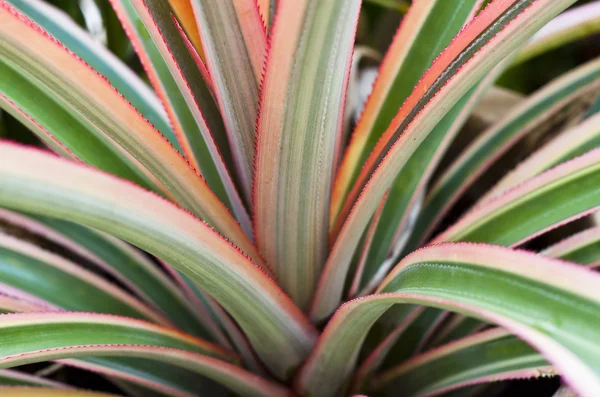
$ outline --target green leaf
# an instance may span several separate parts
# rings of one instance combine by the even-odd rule
[[[49,302],[54,305],[68,310],[87,311],[116,314],[149,320],[157,323],[170,324],[164,317],[148,307],[133,296],[91,272],[56,255],[40,249],[34,245],[0,232],[0,282],[6,284]]]
[[[76,158],[86,163],[110,173],[132,181],[141,186],[155,191],[160,192],[159,186],[142,170],[135,163],[119,152],[119,148],[107,140],[102,133],[98,134],[93,125],[70,114],[69,109],[64,107],[50,93],[43,90],[36,79],[35,75],[26,73],[20,65],[7,62],[4,57],[0,62],[0,106],[32,131],[45,143],[56,152],[68,158]]]
[[[0,332],[5,343],[0,344],[0,366],[5,367],[43,361],[71,358],[109,357],[117,362],[120,358],[125,364],[133,358],[149,360],[170,364],[207,377],[239,393],[243,391],[254,396],[286,396],[285,388],[264,380],[229,363],[233,357],[217,348],[190,337],[144,323],[116,317],[93,314],[80,314],[66,313],[56,314],[7,315],[0,318]],[[113,373],[118,379],[124,375]],[[89,359],[92,363],[103,360]]]
[[[600,336],[600,295],[598,291],[600,275],[583,267],[525,252],[495,246],[461,243],[457,244],[442,244],[424,248],[406,257],[397,265],[374,295],[352,301],[341,307],[326,327],[297,380],[298,390],[307,395],[335,395],[336,391],[348,377],[355,363],[361,345],[371,325],[389,308],[395,304],[419,304],[458,312],[500,325],[536,348],[576,389],[583,397],[592,397],[600,387],[600,351],[596,342]]]
[[[544,0],[520,1],[492,2],[467,26],[438,58],[406,101],[367,160],[343,208],[342,214],[332,233],[336,237],[321,276],[310,313],[313,320],[322,320],[331,314],[340,303],[343,288],[351,259],[363,233],[381,200],[397,175],[434,127],[460,99],[472,87],[507,55],[550,19],[573,2],[573,0]]]
[[[178,140],[187,159],[193,167],[201,171],[203,176],[211,188],[224,203],[228,204],[245,230],[250,235],[252,231],[249,218],[226,165],[229,154],[223,122],[211,94],[187,49],[172,18],[171,9],[167,1],[110,0],[125,29],[129,33],[139,58],[147,71],[149,79],[166,108]]]
[[[384,391],[385,395],[404,396],[427,396],[437,395],[469,385],[508,379],[529,378],[556,375],[545,359],[532,347],[501,329],[493,329],[470,337],[457,341],[416,357],[381,374],[374,379],[371,387],[373,391]]]
[[[572,235],[548,248],[541,252],[542,255],[563,259],[572,262],[584,265],[595,266],[600,262],[600,227],[594,227]]]
[[[180,329],[208,340],[219,341],[220,332],[215,333],[216,324],[212,323],[210,316],[205,316],[201,321],[195,313],[203,307],[192,308],[176,285],[149,259],[129,245],[107,235],[73,223],[42,217],[37,220],[9,211],[0,209],[0,229],[5,229],[8,234],[16,234],[29,233],[36,243],[63,256],[67,253],[73,256],[71,260],[77,262],[82,260],[111,275],[150,305],[159,309],[164,315],[169,317]],[[58,250],[45,244],[46,241],[59,247]]]
[[[6,390],[6,386],[35,386],[62,389],[70,389],[72,386],[38,376],[14,370],[6,369],[2,369],[0,372],[0,392]]]
[[[492,198],[500,195],[504,192],[545,171],[559,164],[572,159],[596,148],[600,147],[600,114],[596,114],[578,125],[570,128],[560,134],[519,164],[516,168],[507,174],[489,191],[482,198],[478,199],[480,204]]]
[[[0,17],[6,22],[0,25],[0,45],[4,52],[3,60],[16,63],[26,72],[35,76],[37,87],[42,87],[55,97],[74,114],[92,124],[106,140],[113,142],[121,155],[131,161],[137,161],[141,169],[158,182],[167,195],[226,235],[248,254],[260,263],[260,256],[237,222],[228,212],[223,204],[189,165],[133,107],[129,105],[109,83],[92,69],[31,21],[22,17],[17,11],[6,3],[0,3]]]
[[[600,208],[600,149],[596,149],[576,159],[558,166],[532,179],[496,198],[486,202],[470,211],[456,223],[433,240],[434,243],[445,241],[462,241],[483,242],[508,246],[518,245],[562,224],[590,213]]]
[[[147,322],[109,315],[90,313],[25,313],[21,314],[8,314],[0,316],[0,332],[3,336],[0,346],[2,367],[7,367],[27,362],[27,358],[18,355],[28,352],[34,353],[43,350],[64,348],[70,346],[107,345],[143,345],[184,350],[205,355],[229,362],[237,361],[237,357],[231,353],[217,346],[168,328],[161,327]]]
[[[209,74],[214,85],[216,99],[223,116],[238,177],[248,203],[251,199],[256,135],[255,124],[258,113],[259,86],[261,82],[262,74],[267,51],[267,39],[265,29],[258,10],[256,0],[191,0],[201,39]]]
[[[450,43],[452,39],[469,19],[474,8],[478,6],[478,0],[461,0],[457,1],[433,0],[416,2],[411,5],[410,10],[403,19],[381,65],[377,79],[357,125],[351,136],[349,144],[336,178],[332,199],[331,222],[335,221],[341,210],[345,199],[367,157],[423,74],[431,65],[434,60]],[[393,0],[390,3],[400,3]]]
[[[261,93],[253,203],[256,239],[258,247],[268,263],[272,264],[280,284],[300,308],[307,308],[314,291],[320,271],[327,255],[328,216],[333,175],[338,161],[345,97],[355,32],[361,0],[341,1],[300,0],[280,4],[270,40],[270,51]]]
[[[312,347],[316,331],[307,319],[271,279],[246,256],[207,225],[170,203],[126,182],[42,152],[2,142],[0,151],[0,206],[77,222],[101,230],[131,243],[164,260],[189,277],[220,303],[234,318],[243,330],[257,352],[271,370],[282,378],[290,375],[290,371],[304,359]]]
[[[569,112],[564,110],[580,100],[582,96],[598,89],[600,82],[600,58],[578,68],[547,85],[515,109],[500,122],[494,125],[484,132],[467,148],[439,178],[426,197],[421,214],[417,220],[414,232],[406,248],[405,253],[416,248],[435,228],[465,190],[506,151],[528,133],[539,130],[545,122],[556,121],[569,117]]]
[[[39,0],[11,0],[10,3],[16,7],[97,71],[108,79],[113,86],[147,119],[173,144],[176,149],[180,149],[168,121],[166,114],[154,92],[134,73],[124,64],[69,18],[44,2]],[[111,44],[111,30],[107,25],[107,32],[109,36],[109,47]],[[82,135],[78,134],[77,138],[82,141]],[[100,5],[102,9],[107,8]]]
[[[414,347],[411,340],[406,338],[406,333],[409,329],[423,314],[426,308],[420,307],[413,310],[404,317],[396,316],[396,313],[389,313],[393,310],[387,312],[386,317],[395,317],[390,319],[398,323],[395,327],[377,346],[363,361],[359,368],[357,369],[356,374],[352,382],[352,389],[356,392],[364,389],[374,374],[384,363],[393,349],[398,347],[398,340],[404,340],[403,346],[405,351]],[[408,357],[403,357],[402,360],[406,359]],[[406,355],[410,357],[410,353]]]
[[[434,347],[448,343],[462,338],[472,334],[486,326],[486,324],[481,322],[477,319],[459,314],[452,314],[452,317],[444,327],[437,331],[436,335],[431,342],[430,346]]]
[[[384,207],[376,228],[371,246],[367,247],[368,253],[365,262],[364,274],[355,274],[355,279],[360,276],[362,283],[357,295],[364,295],[374,290],[383,279],[402,251],[409,238],[422,203],[429,180],[437,165],[455,137],[459,132],[476,105],[501,72],[505,69],[507,62],[504,61],[490,72],[479,84],[466,94],[461,99],[439,123],[418,148],[397,177],[387,194]]]

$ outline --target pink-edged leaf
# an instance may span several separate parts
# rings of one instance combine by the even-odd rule
[[[436,229],[444,217],[461,196],[506,152],[530,133],[540,134],[559,122],[567,123],[574,114],[579,113],[597,92],[600,86],[600,59],[594,59],[559,77],[540,89],[479,135],[453,162],[442,174],[431,188],[425,200],[421,214],[416,223],[415,229],[407,248],[411,250],[424,242]]]
[[[249,372],[237,366],[206,355],[181,350],[151,346],[117,345],[73,345],[50,349],[42,349],[29,351],[25,350],[16,357],[0,357],[0,366],[8,366],[52,360],[57,360],[68,365],[90,370],[119,379],[135,382],[171,395],[188,397],[191,393],[185,393],[166,385],[148,382],[144,382],[125,371],[114,370],[95,364],[77,360],[73,358],[132,358],[149,360],[168,364],[208,378],[225,386],[233,392],[239,395],[259,397],[291,397],[291,393],[284,387]]]
[[[204,61],[194,46],[177,20],[174,20],[174,22],[184,43],[196,65],[203,79],[211,93],[214,98],[215,93],[214,84],[212,78]]]
[[[333,396],[352,371],[361,345],[371,325],[388,309],[396,303],[425,305],[458,312],[500,325],[521,338],[538,350],[569,382],[584,397],[593,397],[600,386],[600,350],[595,342],[600,334],[600,294],[599,289],[600,275],[582,267],[523,251],[512,250],[502,247],[468,243],[450,244],[446,243],[421,249],[406,257],[397,265],[375,294],[349,302],[340,308],[328,324],[296,380],[297,389],[306,395]]]
[[[261,106],[257,124],[258,132],[255,176],[253,198],[256,241],[267,262],[273,265],[280,284],[301,308],[307,308],[327,253],[328,218],[332,179],[338,160],[340,137],[343,121],[344,101],[352,55],[354,37],[361,0],[340,1],[300,0],[279,3],[271,37],[269,53],[261,94]]]
[[[371,385],[372,390],[401,390],[400,396],[433,396],[443,394],[462,387],[495,381],[552,376],[556,373],[543,357],[530,346],[503,329],[493,329],[462,339],[413,358],[383,373],[375,378]]]
[[[13,286],[41,299],[64,309],[105,312],[144,319],[165,325],[172,326],[172,322],[165,317],[162,313],[148,306],[129,293],[90,271],[53,253],[46,251],[31,243],[0,232],[0,279],[3,283]],[[65,291],[62,295],[58,291]]]
[[[3,369],[0,372],[0,388],[12,385],[44,387],[56,389],[74,389],[71,385],[48,379],[38,375],[33,375],[28,373],[15,370]]]
[[[109,274],[137,295],[148,301],[153,300],[144,291],[123,274],[115,267],[108,263],[84,246],[79,244],[66,236],[46,225],[34,219],[18,213],[0,208],[0,229],[10,235],[19,234],[25,232],[60,246],[66,251],[73,254]]]
[[[189,37],[189,41],[201,60],[205,59],[204,49],[203,49],[199,33],[198,25],[196,23],[192,6],[192,0],[168,0],[178,20],[177,25],[183,25],[182,31],[185,34],[186,38]]]
[[[213,297],[231,314],[246,334],[259,355],[278,376],[284,377],[303,360],[314,343],[315,330],[303,314],[279,288],[251,259],[205,224],[171,203],[133,185],[113,177],[40,151],[2,142],[0,149],[0,205],[77,222],[104,231],[133,244],[162,259],[186,275]]]
[[[205,54],[207,67],[213,82],[215,96],[223,117],[237,175],[247,201],[251,199],[255,133],[255,123],[258,112],[259,89],[267,48],[266,32],[255,0],[191,0]]]
[[[556,165],[573,158],[581,154],[600,146],[600,114],[596,114],[578,125],[568,129],[557,136],[518,165],[515,169],[508,173],[489,191],[478,202],[482,203],[492,198],[500,195],[511,188],[520,184],[526,180],[551,168]]]
[[[381,199],[411,156],[439,121],[454,104],[505,56],[518,46],[546,22],[573,2],[572,0],[541,0],[519,1],[499,0],[490,4],[463,30],[446,50],[440,55],[404,104],[375,148],[361,172],[348,199],[333,233],[337,237],[324,268],[311,309],[311,317],[316,320],[324,319],[332,313],[339,304],[350,261],[362,234]]]
[[[600,149],[596,149],[582,156],[554,168],[508,191],[500,196],[483,203],[470,211],[455,224],[435,238],[433,242],[452,241],[463,241],[484,242],[509,246],[519,245],[547,231],[597,210],[600,206]]]
[[[361,248],[369,251],[366,260],[368,265],[364,270],[364,274],[355,273],[355,279],[361,277],[361,287],[357,296],[363,296],[374,291],[400,256],[410,239],[420,213],[429,181],[442,158],[472,112],[474,108],[482,99],[492,84],[505,69],[508,64],[506,59],[491,71],[481,82],[462,98],[432,131],[413,155],[396,179],[392,187],[388,192],[386,202],[371,246]]]
[[[382,134],[431,63],[481,6],[481,0],[468,0],[455,3],[442,0],[413,2],[404,16],[384,58],[370,94],[346,149],[336,176],[332,194],[330,221],[332,227],[341,210],[345,199],[363,164]]]
[[[76,106],[78,111],[91,117],[108,139],[114,141],[144,166],[164,187],[167,194],[182,206],[190,210],[234,241],[259,263],[260,258],[249,239],[223,204],[209,188],[206,183],[151,125],[132,107],[123,98],[106,80],[45,32],[2,0],[0,4],[0,19],[4,21],[0,26],[0,43],[9,49],[14,56],[26,56],[31,58],[27,65],[39,71],[60,82],[52,87],[56,94],[64,96],[71,106]]]
[[[210,317],[212,323],[214,322],[220,337],[221,345],[230,347],[234,346],[236,351],[239,353],[245,365],[255,373],[260,374],[264,374],[264,368],[259,361],[249,342],[239,327],[216,301],[182,275],[169,266],[167,269],[184,292],[187,299],[193,308],[197,310],[196,315],[203,319]]]
[[[425,308],[419,307],[414,310],[403,319],[381,342],[363,361],[357,370],[353,383],[352,389],[356,392],[364,389],[367,383],[373,375],[383,363],[390,351],[398,341],[409,326],[421,315]]]
[[[46,249],[64,256],[68,255],[71,261],[91,267],[90,269],[108,273],[146,302],[167,316],[179,328],[189,333],[211,340],[218,340],[218,333],[213,332],[216,325],[210,323],[210,317],[194,318],[193,313],[201,308],[192,307],[178,287],[152,260],[138,250],[115,238],[72,223],[41,217],[36,219],[0,208],[0,228],[11,234],[35,243]]]
[[[128,34],[152,84],[166,108],[183,151],[194,168],[201,170],[203,176],[212,188],[224,202],[229,201],[232,210],[248,235],[252,233],[249,217],[222,155],[222,151],[227,150],[227,143],[218,139],[224,136],[224,126],[217,107],[176,27],[168,2],[151,0],[109,0]]]
[[[16,288],[6,285],[0,283],[0,312],[6,313],[17,312],[22,312],[26,313],[31,312],[44,312],[61,311],[61,309],[50,303]]]
[[[600,260],[600,226],[596,226],[575,234],[547,248],[540,253],[543,255],[566,260],[583,265],[596,266]]]

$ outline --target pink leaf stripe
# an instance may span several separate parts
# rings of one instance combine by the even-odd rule
[[[163,325],[173,326],[172,322],[161,313],[148,306],[129,293],[112,284],[101,277],[57,255],[41,249],[35,245],[18,239],[3,233],[0,229],[0,247],[4,248],[35,259],[55,268],[80,280],[84,283],[94,287],[115,299],[121,302],[126,306],[132,309],[144,318]]]
[[[409,326],[413,324],[416,319],[421,315],[425,308],[421,307],[418,307],[403,320],[392,332],[388,334],[366,359],[362,363],[358,369],[354,380],[353,381],[353,391],[363,390],[365,383],[382,364],[390,351],[398,341]]]
[[[127,241],[166,261],[189,277],[225,307],[243,329],[260,356],[272,369],[285,372],[287,366],[299,364],[312,346],[316,331],[309,321],[272,280],[242,252],[204,223],[167,201],[128,182],[37,150],[6,143],[0,143],[0,205],[71,220],[107,232]]]
[[[174,16],[172,16],[173,22],[176,26],[182,39],[184,42],[187,49],[197,66],[199,71],[212,94],[214,97],[214,83],[205,63],[200,56],[197,51],[193,44],[187,36],[184,30]]]
[[[403,104],[387,129],[383,134],[363,166],[355,183],[346,199],[340,215],[333,231],[334,236],[339,232],[344,220],[372,174],[381,162],[383,158],[390,150],[392,144],[401,142],[404,134],[399,129],[403,124],[405,120],[417,106],[424,95],[428,90],[460,54],[464,52],[495,20],[518,2],[518,0],[499,0],[490,3],[480,15],[465,26],[452,42],[434,61],[431,67],[423,76],[411,94]],[[503,30],[510,30],[506,26]],[[418,118],[420,114],[412,118]],[[465,64],[464,70],[468,69]],[[484,52],[482,48],[480,54]],[[455,76],[454,80],[459,79]]]
[[[293,2],[281,2],[272,29],[271,44],[261,94],[261,105],[258,119],[253,197],[256,242],[266,260],[274,266],[280,284],[301,308],[305,309],[309,304],[327,253],[327,234],[331,184],[336,165],[343,122],[344,100],[352,57],[352,46],[360,5],[358,0],[347,1],[313,2],[304,0]]]
[[[541,252],[544,255],[552,257],[561,257],[569,253],[575,249],[600,241],[600,226],[596,226],[583,231],[568,237]]]
[[[471,290],[476,290],[477,286],[463,285],[457,293],[458,286],[451,284],[441,292],[423,282],[423,288],[408,287],[405,291],[397,278],[414,264],[440,264],[440,270],[450,263],[463,264],[494,272],[501,272],[547,286],[579,297],[590,304],[600,305],[600,275],[580,266],[530,253],[497,246],[467,243],[447,244],[424,247],[404,258],[394,269],[375,294],[348,302],[337,311],[319,338],[317,344],[296,379],[296,390],[311,396],[318,384],[319,395],[333,395],[346,379],[353,367],[363,340],[371,326],[388,308],[397,303],[426,305],[458,312],[482,319],[505,328],[530,344],[555,366],[564,377],[585,397],[595,397],[595,391],[600,390],[600,378],[586,357],[577,355],[564,344],[563,334],[554,324],[538,328],[541,318],[550,318],[548,303],[542,300],[529,303],[535,305],[535,310],[528,310],[528,314],[498,307],[503,302],[491,304],[469,298]],[[593,332],[591,322],[596,320],[588,320],[587,332]],[[545,311],[537,316],[530,316],[536,310]],[[392,289],[385,288],[396,281]]]
[[[538,0],[519,12],[510,23],[506,23],[476,54],[463,64],[459,70],[431,99],[402,131],[398,127],[402,126],[406,118],[421,99],[423,90],[430,87],[459,54],[503,14],[505,10],[513,6],[515,2],[499,0],[492,3],[459,34],[452,43],[440,56],[405,103],[362,170],[363,176],[355,186],[357,195],[351,194],[346,202],[346,206],[333,233],[337,238],[331,250],[320,279],[310,313],[312,319],[321,320],[330,315],[340,303],[343,287],[351,259],[362,234],[381,199],[393,182],[395,177],[428,134],[445,113],[439,109],[448,109],[505,56],[539,27],[544,22],[566,7],[572,0]],[[371,167],[376,168],[371,176]],[[379,160],[380,154],[385,158]]]
[[[199,105],[199,100],[195,95],[193,81],[188,81],[186,72],[178,62],[167,42],[166,37],[162,34],[161,29],[147,5],[147,0],[129,0],[135,8],[172,74],[196,122],[213,160],[218,173],[225,188],[233,210],[243,229],[246,233],[251,234],[250,219],[234,184],[210,129],[210,121],[203,113]],[[154,67],[144,50],[139,37],[135,36],[134,22],[129,19],[121,0],[110,0],[112,5],[124,28],[132,39],[138,54],[147,71],[151,71]],[[175,110],[170,103],[157,75],[154,79],[149,74],[151,81],[171,117],[173,123],[176,119]],[[191,145],[183,130],[175,133],[189,161],[195,158]],[[192,160],[191,166],[188,162],[188,167],[196,173],[199,168],[197,161]],[[221,216],[230,214],[226,208],[222,208],[218,212]],[[219,231],[226,234],[233,239],[234,235],[218,227]],[[261,258],[257,255],[255,260],[260,262]],[[170,16],[167,23],[173,24]],[[204,202],[212,200],[210,196]],[[203,219],[211,223],[211,219]],[[211,192],[212,196],[216,199],[215,195]],[[243,240],[246,236],[240,236]],[[177,131],[176,124],[174,130]],[[174,163],[178,164],[180,160]],[[180,172],[185,173],[182,169]]]
[[[284,387],[253,374],[237,366],[206,355],[170,348],[141,345],[125,345],[114,344],[110,345],[76,345],[26,352],[12,356],[0,357],[0,366],[10,366],[26,362],[28,363],[55,360],[70,365],[98,372],[125,380],[134,380],[141,383],[140,379],[121,371],[113,370],[73,359],[74,358],[97,357],[132,357],[165,362],[189,370],[218,382],[240,395],[268,397],[291,397],[291,393]],[[146,386],[155,387],[164,392],[173,393],[169,395],[187,396],[191,395],[163,385],[146,381]]]
[[[36,133],[36,134],[49,148],[62,157],[78,161],[81,161],[71,150],[64,145],[53,135],[33,118],[1,92],[0,93],[0,101],[4,103],[8,108],[13,110],[9,111],[12,115],[20,119],[23,124]]]
[[[461,339],[414,357],[380,375],[374,380],[372,385],[375,390],[380,388],[385,385],[388,381],[416,367],[427,365],[428,362],[434,361],[442,357],[459,351],[468,349],[473,346],[496,340],[510,335],[510,333],[503,329],[495,328],[470,336]],[[438,388],[432,391],[425,392],[424,397],[438,395],[466,386],[511,379],[519,379],[536,378],[542,376],[552,376],[557,374],[552,366],[543,366],[544,367],[529,368],[517,370],[500,372],[485,376],[479,376],[467,381],[458,382],[446,387]]]
[[[535,177],[530,179],[500,195],[485,202],[471,210],[452,226],[435,238],[432,243],[438,243],[446,241],[459,241],[461,237],[471,229],[484,222],[487,217],[500,214],[504,208],[509,208],[514,203],[545,188],[551,187],[562,179],[567,179],[578,174],[595,172],[600,166],[600,149],[595,149],[575,159],[562,164]],[[571,221],[582,217],[598,210],[600,206],[596,206],[576,214],[544,228],[517,241],[513,242],[510,246],[516,246],[528,241],[545,232],[556,228]]]
[[[116,278],[120,282],[139,296],[144,298],[146,301],[151,302],[150,297],[141,289],[113,267],[83,246],[79,244],[53,229],[33,219],[18,213],[0,208],[0,221],[2,221],[48,240],[63,247],[69,252],[74,253]],[[131,250],[131,255],[138,255],[135,251]],[[129,247],[123,246],[123,249],[129,250]]]

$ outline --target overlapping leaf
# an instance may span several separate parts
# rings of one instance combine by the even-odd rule
[[[503,1],[493,2],[473,20],[437,59],[395,117],[366,162],[346,202],[333,232],[338,235],[330,253],[319,282],[315,299],[311,309],[311,318],[321,320],[330,315],[339,304],[350,261],[362,235],[379,202],[398,174],[425,138],[453,105],[505,56],[549,20],[573,2],[572,0],[558,1],[537,0],[533,1]]]
[[[284,377],[305,358],[314,341],[315,331],[304,316],[269,278],[246,256],[206,225],[168,202],[123,181],[39,151],[4,143],[0,147],[0,205],[7,207],[74,221],[104,231],[131,243],[164,260],[185,274],[215,298],[235,319],[244,331],[259,355],[278,376]]]
[[[334,395],[347,378],[354,364],[360,347],[370,327],[385,311],[396,303],[425,305],[459,312],[501,325],[533,346],[564,375],[583,397],[594,396],[600,385],[599,351],[595,342],[599,336],[600,312],[600,297],[597,286],[600,281],[600,275],[582,267],[532,254],[501,247],[462,243],[458,244],[443,244],[424,248],[406,257],[397,265],[374,295],[352,301],[342,306],[327,326],[314,350],[297,379],[297,388],[308,395]]]
[[[302,309],[307,308],[327,253],[328,217],[333,174],[338,161],[344,106],[344,100],[352,54],[353,42],[361,0],[331,1],[302,0],[283,2],[279,4],[272,32],[271,45],[261,95],[261,107],[257,125],[258,131],[253,203],[256,241],[267,262],[273,265],[279,281],[285,290]]]

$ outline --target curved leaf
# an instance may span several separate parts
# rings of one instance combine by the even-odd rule
[[[548,248],[541,252],[542,255],[563,259],[572,262],[584,265],[596,265],[600,260],[600,227],[597,226],[573,235]]]
[[[17,233],[28,232],[37,238],[57,245],[70,254],[75,256],[74,261],[82,260],[108,273],[148,303],[158,308],[178,326],[185,331],[199,336],[209,340],[219,340],[219,335],[215,333],[216,324],[211,324],[210,315],[198,322],[195,313],[203,307],[191,308],[185,296],[171,280],[149,259],[135,249],[114,238],[85,227],[68,222],[38,216],[37,220],[9,211],[0,209],[0,230],[3,222],[9,225],[8,233],[11,234],[10,227],[18,228]]]
[[[184,31],[201,59],[205,59],[204,50],[200,38],[198,27],[194,15],[191,0],[168,0],[177,18],[183,27]]]
[[[380,220],[377,224],[372,246],[368,247],[368,257],[361,289],[359,295],[366,295],[374,290],[397,260],[409,238],[422,206],[426,189],[430,178],[447,149],[466,121],[473,109],[507,65],[506,59],[491,71],[479,84],[466,94],[462,98],[438,124],[410,158],[403,169],[396,178],[385,199],[385,204]]]
[[[104,375],[127,383],[126,391],[134,385],[135,391],[141,387],[142,391],[133,395],[159,395],[169,397],[196,397],[200,395],[228,395],[223,386],[238,392],[234,395],[269,396],[290,396],[284,387],[230,364],[188,352],[149,346],[119,345],[96,345],[92,346],[76,346],[66,349],[41,351],[27,355],[26,359],[32,361],[55,360],[59,363]]]
[[[455,311],[500,325],[532,345],[585,397],[593,397],[600,386],[600,351],[595,341],[600,337],[600,294],[598,289],[600,275],[582,267],[530,253],[495,246],[461,243],[426,247],[406,257],[397,265],[374,295],[352,301],[341,307],[327,326],[297,379],[297,387],[302,392],[312,396],[319,389],[319,396],[333,395],[347,378],[355,363],[361,345],[370,327],[385,311],[396,303],[425,305]]]
[[[260,257],[238,224],[206,184],[186,162],[134,108],[128,104],[112,86],[92,69],[31,21],[27,19],[3,1],[0,5],[0,19],[4,21],[0,26],[0,44],[3,49],[4,58],[16,63],[26,71],[35,75],[39,86],[44,87],[71,107],[79,115],[89,121],[105,135],[105,139],[116,142],[124,156],[132,156],[151,172],[164,187],[169,195],[176,199],[179,204],[193,212],[225,234],[259,263]]]
[[[90,36],[87,32],[74,23],[71,18],[41,0],[10,0],[11,4],[15,6],[87,63],[99,73],[106,77],[115,88],[147,119],[179,150],[178,144],[172,131],[164,109],[153,91],[134,73],[114,55]],[[80,133],[77,139],[83,139]]]
[[[459,221],[435,238],[433,242],[452,241],[461,241],[484,242],[501,245],[514,246],[530,240],[536,236],[569,221],[593,212],[600,207],[600,149],[596,149],[576,159],[558,166],[530,180],[502,195],[475,208],[462,217]]]
[[[472,334],[486,326],[486,324],[481,322],[477,319],[459,314],[454,314],[450,321],[442,328],[437,333],[435,337],[431,342],[431,346],[438,346],[457,340]]]
[[[91,272],[54,254],[43,250],[32,244],[20,240],[0,232],[0,282],[5,283],[67,310],[92,311],[103,313],[108,313],[144,319],[163,324],[171,324],[168,320],[142,303],[133,296]]]
[[[25,73],[24,68],[19,65],[8,62],[4,59],[0,59],[0,107],[18,120],[33,132],[49,147],[64,157],[79,160],[110,173],[132,181],[143,187],[160,192],[161,189],[149,175],[124,154],[112,143],[103,136],[98,134],[91,124],[72,115],[49,93],[43,91],[42,86],[36,82],[35,75]],[[86,138],[81,140],[82,135]]]
[[[313,319],[320,320],[331,314],[339,304],[350,261],[363,233],[378,205],[395,178],[429,133],[458,100],[507,55],[546,22],[573,2],[572,0],[493,1],[467,26],[438,58],[406,101],[372,152],[348,198],[333,234],[337,236],[321,276],[310,312]]]
[[[235,319],[244,331],[259,355],[278,376],[285,377],[290,369],[302,362],[314,342],[315,330],[304,316],[271,280],[242,253],[205,224],[168,202],[138,188],[115,178],[42,152],[2,142],[0,149],[0,205],[77,222],[106,232],[131,243],[164,260],[189,277],[219,302]]]
[[[229,204],[247,234],[251,235],[250,219],[226,165],[229,153],[225,137],[223,121],[211,94],[180,35],[168,2],[163,0],[110,0],[125,29],[129,34],[139,57],[146,70],[150,80],[166,108],[186,157],[194,167],[201,170],[209,185],[223,202]]]
[[[497,196],[513,187],[518,185],[530,178],[547,170],[561,163],[572,159],[600,146],[600,114],[596,114],[578,125],[563,132],[544,146],[535,152],[513,170],[507,174],[489,191],[479,200],[479,203],[485,202],[491,198]]]
[[[163,327],[146,322],[117,316],[92,313],[23,313],[0,315],[0,332],[3,336],[0,345],[3,366],[8,367],[7,363],[24,362],[23,353],[81,345],[146,345],[184,350],[202,354],[230,362],[235,362],[237,357],[217,346],[191,336]]]
[[[352,388],[355,392],[364,389],[374,373],[379,369],[386,359],[390,352],[401,338],[403,338],[406,331],[414,322],[418,318],[422,315],[425,308],[419,307],[414,310],[405,317],[381,342],[364,360],[356,372],[356,376],[352,382]],[[413,347],[406,343],[407,348]]]
[[[401,396],[434,396],[466,386],[485,382],[556,375],[545,359],[532,347],[501,329],[493,329],[457,341],[416,357],[376,377],[371,386],[373,390],[385,390],[391,392],[385,394]]]
[[[505,152],[528,133],[539,130],[544,122],[563,120],[570,115],[566,109],[579,101],[582,96],[600,88],[600,59],[596,59],[578,68],[547,85],[514,110],[500,122],[492,126],[475,140],[453,163],[434,185],[427,196],[420,216],[416,223],[415,230],[405,251],[413,249],[435,230],[442,218],[467,188]]]
[[[71,389],[71,386],[63,383],[58,382],[38,376],[14,370],[6,369],[2,369],[0,372],[0,392],[7,386],[35,386],[62,389]]]

